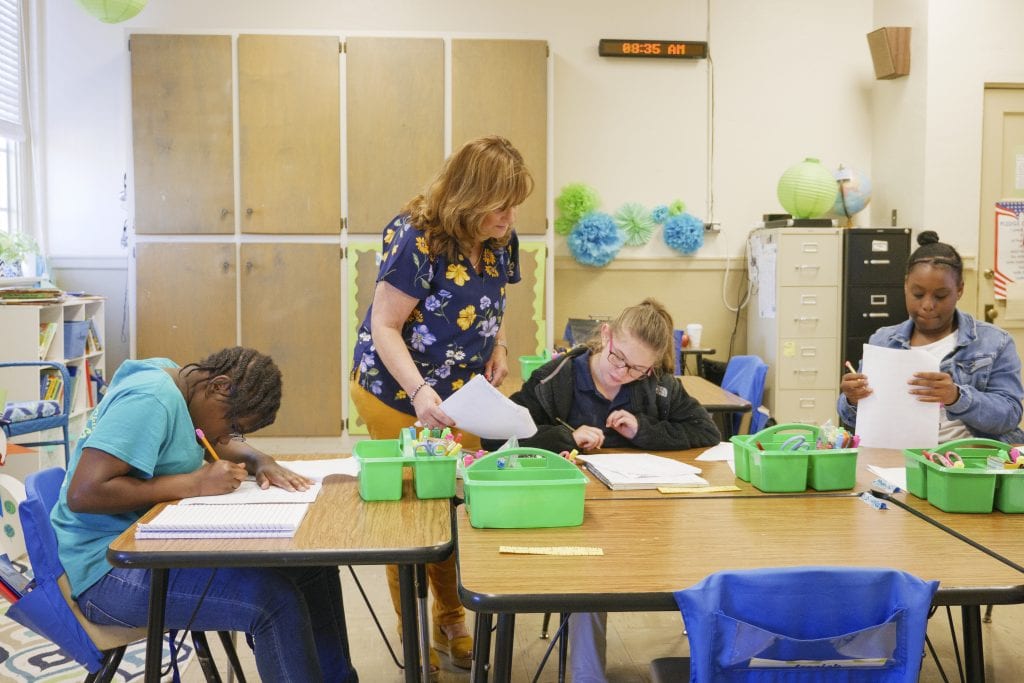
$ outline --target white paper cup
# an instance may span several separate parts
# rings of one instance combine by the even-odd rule
[[[703,328],[702,324],[688,324],[686,327],[686,332],[689,338],[689,347],[697,349],[701,348],[701,339]]]

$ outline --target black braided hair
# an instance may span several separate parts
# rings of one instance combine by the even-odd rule
[[[273,423],[280,405],[282,392],[282,375],[272,358],[253,349],[238,346],[223,349],[196,363],[190,363],[181,370],[187,375],[197,370],[206,373],[206,378],[196,385],[202,384],[219,375],[230,377],[231,386],[228,398],[228,419],[245,418],[251,422],[247,426],[248,431],[255,431]]]
[[[938,234],[934,231],[924,231],[918,235],[917,241],[920,246],[912,253],[907,262],[906,274],[909,275],[910,271],[918,264],[926,264],[947,267],[955,273],[958,286],[963,280],[963,265],[961,257],[955,248],[948,244],[940,242]]]

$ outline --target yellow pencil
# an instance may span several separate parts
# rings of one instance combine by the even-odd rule
[[[205,435],[202,429],[196,428],[196,434],[212,457],[214,461],[218,461],[220,459],[216,452],[205,436]]]

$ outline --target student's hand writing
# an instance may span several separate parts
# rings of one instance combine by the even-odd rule
[[[484,372],[485,378],[495,387],[500,386],[509,373],[507,351],[504,346],[495,346],[494,351],[485,365]]]
[[[598,449],[603,445],[604,437],[604,433],[600,428],[587,425],[583,425],[573,430],[573,437],[576,444],[582,449]]]
[[[266,489],[273,485],[289,491],[305,491],[312,485],[313,481],[286,468],[272,458],[268,457],[256,462],[253,473],[260,488]]]
[[[413,404],[419,424],[424,427],[432,429],[436,428],[453,427],[456,423],[440,407],[442,400],[435,390],[429,385],[425,385],[417,391]]]
[[[198,480],[198,491],[195,495],[202,496],[229,493],[237,489],[247,477],[245,466],[222,459],[215,462],[205,464],[195,472]]]
[[[606,427],[613,429],[626,438],[631,440],[636,436],[639,426],[636,416],[625,410],[616,410],[609,414],[606,423]]]
[[[847,373],[842,376],[840,389],[843,394],[851,405],[856,405],[859,401],[872,393],[872,390],[868,384],[868,380],[866,375],[862,373]]]
[[[910,388],[910,393],[916,396],[919,402],[940,403],[944,405],[952,405],[958,401],[960,394],[958,386],[954,383],[952,378],[948,373],[940,372],[917,372],[909,382]]]

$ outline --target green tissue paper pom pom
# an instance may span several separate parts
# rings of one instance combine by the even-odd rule
[[[647,243],[655,231],[656,224],[648,210],[642,205],[638,203],[628,203],[623,205],[615,215],[615,222],[625,235],[625,244],[629,246],[639,246]]]
[[[669,215],[671,216],[680,215],[686,211],[686,204],[681,200],[676,199],[669,206]]]
[[[562,192],[556,199],[556,205],[562,217],[569,219],[574,223],[587,214],[596,210],[600,202],[597,192],[589,186],[581,183],[571,183],[563,188]]]
[[[571,234],[578,220],[569,218],[563,216],[555,219],[554,226],[556,233],[564,236]]]

